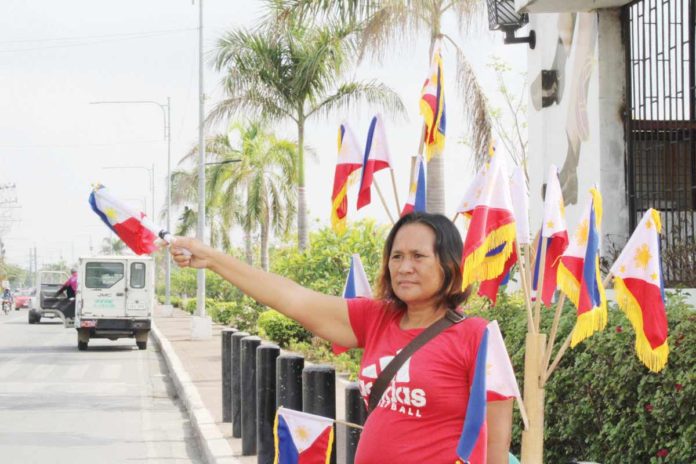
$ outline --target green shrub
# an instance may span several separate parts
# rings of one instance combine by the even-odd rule
[[[257,320],[261,311],[264,307],[249,297],[245,296],[237,300],[225,302],[221,301],[217,301],[209,306],[208,312],[214,321],[222,324],[234,327],[241,331],[245,331],[253,334],[257,334]]]
[[[177,296],[171,295],[170,298],[171,306],[181,308],[182,306],[182,300],[181,298]]]
[[[623,463],[677,463],[696,462],[694,439],[696,435],[696,390],[695,379],[696,343],[696,315],[679,294],[669,296],[667,308],[670,354],[667,367],[658,374],[651,373],[637,358],[634,347],[635,334],[626,316],[610,303],[609,321],[605,330],[595,334],[574,348],[568,350],[546,385],[545,430],[545,462],[568,462],[574,458],[600,462],[604,464]],[[472,312],[490,320],[498,319],[520,386],[523,385],[524,359],[524,339],[526,331],[526,313],[521,298],[513,296],[501,298],[497,307],[489,308],[479,300],[474,301]],[[554,353],[575,324],[576,312],[572,305],[566,305],[561,320]],[[513,429],[513,452],[519,455],[521,431],[519,415],[516,408]],[[542,332],[548,333],[554,310],[543,310]]]
[[[311,338],[311,333],[298,323],[272,309],[263,312],[259,315],[257,323],[259,335],[275,342],[280,346],[286,348],[291,342],[308,342]]]

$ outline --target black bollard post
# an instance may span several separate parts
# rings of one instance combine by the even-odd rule
[[[282,406],[291,409],[302,411],[302,371],[304,367],[304,359],[302,356],[293,354],[283,354],[278,357],[276,361],[276,407]]]
[[[249,336],[241,340],[241,426],[242,436],[242,455],[247,456],[256,454],[256,348],[261,344],[261,339],[257,336]]]
[[[232,369],[231,386],[232,436],[235,438],[242,438],[241,419],[241,347],[240,340],[251,335],[246,332],[237,332],[232,335],[231,363]]]
[[[231,422],[232,418],[231,399],[232,394],[231,387],[232,372],[231,369],[231,337],[236,331],[236,329],[228,328],[224,328],[221,333],[221,359],[222,381],[222,422]]]
[[[274,444],[273,427],[276,409],[276,359],[280,353],[280,348],[273,344],[261,344],[256,351],[256,389],[257,395],[256,400],[257,432],[257,464],[273,464],[275,448]]]
[[[357,383],[353,382],[346,386],[345,393],[345,399],[346,421],[359,425],[363,425],[367,417],[366,408]],[[353,427],[346,426],[346,445],[345,443],[346,464],[353,464],[361,432],[361,430]]]
[[[317,366],[305,367],[302,374],[303,386],[303,411],[314,414],[334,419],[336,418],[335,390],[335,370],[332,366],[318,365]],[[332,446],[331,459],[332,464],[336,464],[335,441]],[[335,435],[335,424],[334,426],[334,437]]]

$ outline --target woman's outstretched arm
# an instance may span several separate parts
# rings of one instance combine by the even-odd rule
[[[238,259],[204,244],[194,238],[176,237],[171,244],[170,251],[175,262],[181,267],[208,269],[216,273],[237,287],[244,293],[259,302],[272,308],[297,321],[314,334],[339,345],[350,348],[357,346],[357,340],[349,322],[347,303],[343,298],[323,294],[301,286],[289,279],[254,267]]]

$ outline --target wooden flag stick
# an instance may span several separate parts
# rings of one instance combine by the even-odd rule
[[[566,339],[561,347],[558,352],[553,362],[550,367],[546,372],[543,379],[543,384],[545,384],[548,379],[559,363],[570,344],[572,338],[573,330],[568,335]]]
[[[393,226],[395,222],[387,206],[386,202],[379,186],[377,182],[376,178],[373,178],[373,183],[376,189],[383,206],[392,224]]]
[[[394,195],[396,205],[397,209],[397,214],[400,214],[401,210],[400,204],[398,196],[396,184],[394,174],[394,172],[392,168],[389,169],[391,175],[391,179]]]
[[[538,334],[540,327],[541,310],[540,310],[543,292],[544,277],[545,271],[545,266],[547,246],[547,241],[542,235],[539,240],[542,240],[541,255],[539,262],[539,271],[537,283],[537,289],[535,307],[535,326]]]
[[[613,275],[610,271],[602,282],[602,287],[604,287],[606,289],[607,286],[610,282]]]
[[[523,421],[524,427],[525,430],[529,430],[529,421],[525,406],[524,407],[524,402],[518,397],[516,397],[516,401],[518,405],[520,412],[521,417]]]
[[[531,295],[533,283],[532,278],[532,267],[531,252],[531,248],[530,244],[524,244],[524,253],[525,251],[524,257],[525,271],[529,287],[529,291],[530,301],[531,303]]]
[[[564,305],[566,296],[562,291],[557,303],[552,326],[550,334],[548,339],[544,357],[542,365],[542,371],[544,372],[548,369],[552,351],[555,340],[558,327],[563,306]],[[545,384],[545,377],[544,382]]]
[[[350,427],[359,429],[363,430],[363,426],[353,423],[345,421],[338,419],[333,419],[333,420],[335,423],[344,425]]]
[[[531,300],[530,296],[531,292],[526,276],[526,271],[524,263],[524,259],[522,254],[519,242],[515,240],[516,251],[518,258],[518,264],[521,278],[525,301],[527,313],[528,325],[528,329],[531,333],[535,333],[534,321],[533,318]]]
[[[455,223],[460,213],[458,212],[456,212],[452,219],[452,222]]]

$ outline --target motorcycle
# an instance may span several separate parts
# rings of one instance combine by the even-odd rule
[[[5,314],[7,314],[10,312],[12,305],[12,303],[10,299],[7,299],[3,298],[2,303],[2,309]]]

